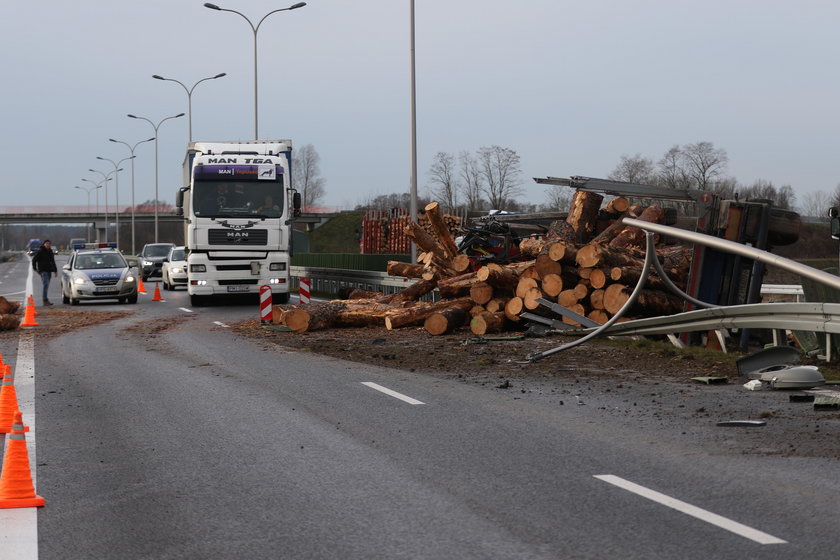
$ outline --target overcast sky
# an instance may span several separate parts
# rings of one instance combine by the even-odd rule
[[[746,185],[760,178],[792,186],[799,197],[816,190],[831,191],[840,181],[837,152],[840,141],[840,76],[838,72],[840,5],[837,1],[713,0],[568,1],[553,0],[416,0],[418,183],[424,193],[434,153],[472,151],[495,144],[516,150],[521,157],[523,186],[530,202],[543,202],[545,187],[533,183],[532,176],[607,176],[623,155],[642,154],[657,160],[673,145],[709,141],[729,154],[728,174]],[[87,194],[73,187],[99,177],[87,169],[113,170],[96,156],[118,160],[129,155],[127,147],[107,141],[111,137],[131,144],[155,135],[149,122],[127,118],[128,112],[156,121],[187,110],[187,94],[178,84],[151,79],[155,73],[191,84],[224,71],[228,76],[199,84],[192,95],[193,140],[247,140],[253,137],[253,33],[239,15],[205,9],[201,0],[42,0],[38,2],[6,0],[0,17],[2,199],[0,205],[86,204]],[[271,15],[259,29],[260,137],[293,140],[295,147],[311,143],[319,153],[327,192],[323,204],[350,208],[372,196],[409,190],[409,0],[309,0],[305,8]],[[181,165],[188,136],[187,117],[163,122],[159,133],[160,198],[171,203],[181,182]],[[154,142],[137,147],[135,199],[137,203],[154,197]],[[269,11],[294,3],[263,0],[216,0],[220,6],[240,11],[256,22]],[[130,203],[130,174],[120,173],[120,203]]]

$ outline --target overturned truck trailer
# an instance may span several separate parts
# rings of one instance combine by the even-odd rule
[[[693,189],[678,189],[578,176],[568,178],[550,177],[534,179],[537,183],[620,197],[669,201],[680,204],[688,213],[675,218],[677,227],[765,250],[794,243],[798,240],[801,226],[801,219],[798,213],[775,207],[770,200],[727,200],[709,192]],[[686,289],[688,296],[713,305],[734,305],[760,302],[765,266],[763,262],[695,243]],[[740,347],[746,348],[749,332],[744,331],[741,335]],[[690,302],[686,302],[686,312],[697,307]]]

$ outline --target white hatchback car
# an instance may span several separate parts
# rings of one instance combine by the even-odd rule
[[[180,285],[187,286],[187,274],[185,248],[184,246],[176,246],[171,249],[163,263],[162,270],[162,279],[164,290],[174,290],[176,286]]]

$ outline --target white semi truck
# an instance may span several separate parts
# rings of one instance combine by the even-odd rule
[[[292,220],[300,211],[300,195],[291,188],[291,156],[292,144],[290,140],[271,141],[189,142],[184,163],[184,185],[176,196],[176,210],[184,216],[189,293],[192,306],[202,305],[208,298],[234,294],[258,294],[262,285],[270,286],[274,303],[285,303],[289,300],[292,235]]]

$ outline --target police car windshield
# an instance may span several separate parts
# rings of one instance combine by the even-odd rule
[[[195,215],[203,217],[279,217],[282,213],[284,195],[282,175],[278,175],[278,180],[271,181],[243,182],[195,181],[193,188],[193,206]]]
[[[94,254],[81,254],[76,257],[75,268],[80,270],[114,268],[125,268],[127,265],[121,255],[114,253],[98,253]]]

